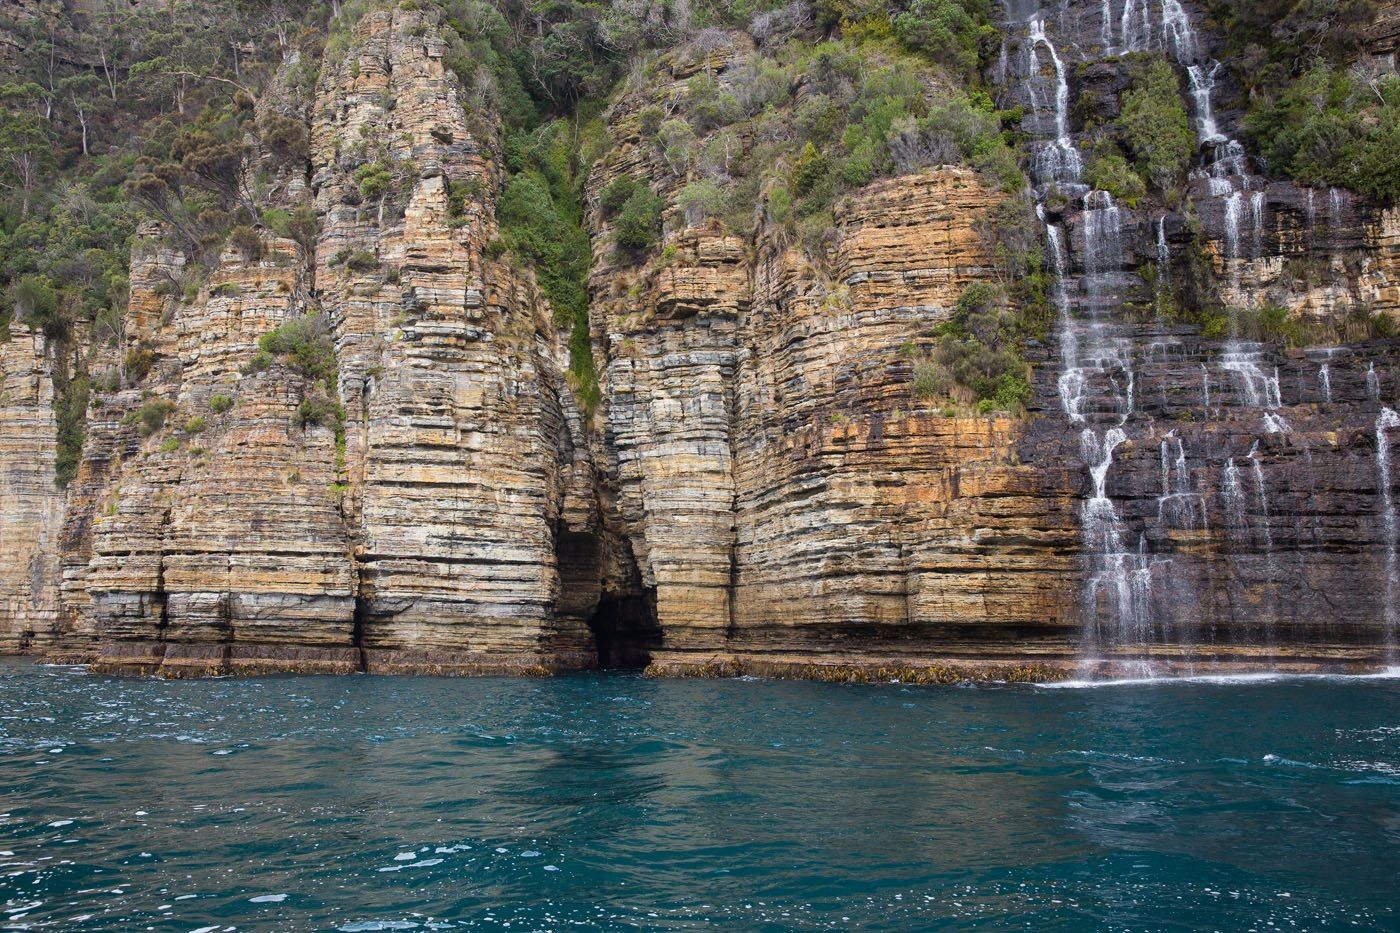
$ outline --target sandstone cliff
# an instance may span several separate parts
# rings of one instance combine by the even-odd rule
[[[986,171],[930,164],[857,185],[834,201],[831,231],[816,246],[796,239],[758,192],[752,236],[688,209],[683,191],[708,175],[670,160],[642,127],[648,110],[674,107],[697,75],[726,88],[744,80],[754,41],[741,33],[710,34],[641,64],[601,117],[608,142],[586,181],[589,334],[602,402],[590,410],[570,363],[568,337],[530,269],[500,247],[497,203],[507,176],[499,120],[447,65],[441,16],[421,3],[363,15],[307,88],[291,79],[302,63],[290,53],[255,107],[306,129],[309,157],[288,161],[254,139],[240,173],[262,208],[316,218],[292,236],[257,220],[201,274],[156,221],[143,228],[132,258],[124,335],[59,344],[15,321],[0,353],[0,648],[167,676],[295,670],[429,673],[544,672],[624,662],[666,673],[749,671],[847,677],[1059,676],[1077,667],[1253,665],[1362,668],[1382,662],[1395,635],[1396,521],[1389,444],[1400,377],[1400,343],[1360,336],[1331,346],[1248,345],[1163,310],[1162,290],[1204,273],[1227,306],[1280,308],[1290,320],[1342,327],[1350,315],[1400,316],[1400,215],[1342,190],[1312,191],[1262,177],[1209,140],[1186,207],[1118,204],[1096,192],[1039,198],[1059,320],[1026,340],[1030,401],[1009,411],[954,404],[919,390],[916,372],[971,285],[1006,282],[1006,260],[989,228],[1010,197]],[[1095,44],[1099,4],[1069,3],[1049,25],[1037,10],[1007,25],[1005,102],[1021,106],[1032,165],[1039,145],[1073,147],[1055,129],[1056,72],[1046,49],[1079,61],[1080,112],[1115,107],[1125,85],[1120,57]],[[621,178],[639,178],[661,203],[660,238],[642,250],[615,249],[618,219],[603,196]],[[58,385],[82,371],[94,379],[76,478],[57,489]],[[724,140],[746,156],[764,141],[744,125]]]

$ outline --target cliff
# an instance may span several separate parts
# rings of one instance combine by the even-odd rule
[[[1392,322],[1400,315],[1400,214],[1372,198],[1267,176],[1228,133],[1224,77],[1193,97],[1194,77],[1225,50],[1198,26],[1203,11],[1148,11],[1143,25],[1097,3],[1013,4],[992,78],[1002,113],[1015,114],[1027,178],[1008,186],[1003,162],[930,144],[930,124],[896,118],[878,131],[914,151],[879,170],[791,146],[790,127],[838,119],[820,108],[877,86],[923,120],[950,91],[945,71],[905,80],[905,59],[875,50],[864,78],[839,62],[770,48],[770,30],[712,30],[639,59],[597,120],[598,154],[578,186],[589,244],[585,326],[572,334],[548,281],[502,229],[507,180],[526,171],[482,78],[465,80],[453,31],[432,4],[410,2],[366,11],[334,37],[318,64],[290,46],[271,67],[247,118],[231,187],[257,208],[202,257],[179,245],[181,214],[147,216],[133,243],[120,337],[79,328],[56,339],[16,315],[0,348],[0,648],[167,676],[262,672],[539,673],[624,663],[667,674],[742,672],[840,678],[1063,677],[1067,672],[1262,667],[1372,669],[1396,646],[1397,524],[1390,453],[1400,356]],[[1138,60],[1170,62],[1199,141],[1179,194],[1122,197],[1086,182],[1084,163],[1132,94]],[[74,476],[55,484],[73,381],[92,379]],[[967,309],[995,293],[1016,335],[979,336]],[[856,139],[864,97],[826,139]],[[1014,399],[958,373],[974,374],[1025,389]],[[1391,54],[1385,16],[1373,27],[1372,52]],[[268,126],[306,141],[289,157]],[[1259,319],[1302,339],[1254,336]]]

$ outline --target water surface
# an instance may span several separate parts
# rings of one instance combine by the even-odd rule
[[[108,678],[73,669],[0,662],[0,928],[161,930],[616,929],[1168,930],[1400,929],[1400,681],[1379,679],[1125,685],[1095,689],[858,687],[753,681],[650,681],[618,674],[545,679],[280,678],[178,682]]]

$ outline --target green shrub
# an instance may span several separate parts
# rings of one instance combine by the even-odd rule
[[[222,414],[227,412],[234,407],[234,400],[229,396],[221,394],[216,394],[210,398],[210,410],[217,414]]]
[[[176,451],[181,447],[182,441],[177,437],[170,437],[160,444],[158,450],[162,453],[170,453]]]
[[[1352,73],[1318,65],[1295,81],[1271,103],[1261,105],[1247,118],[1247,130],[1272,170],[1278,171],[1307,186],[1344,186],[1390,204],[1400,202],[1400,77],[1390,75],[1371,83],[1359,81]]]
[[[658,130],[657,139],[667,164],[673,174],[681,175],[689,165],[694,153],[695,134],[688,122],[673,118],[663,122]]]
[[[808,194],[826,175],[829,167],[827,158],[817,150],[813,142],[808,141],[794,164],[792,174],[792,189],[799,197]]]
[[[143,345],[135,345],[125,353],[123,368],[125,372],[127,380],[132,383],[140,382],[152,371],[155,357],[154,352],[150,348]]]
[[[925,54],[934,61],[954,70],[970,75],[976,71],[984,43],[991,42],[998,34],[990,25],[991,7],[989,0],[914,0],[907,10],[894,16],[891,22],[894,35],[908,48]]]
[[[139,432],[143,437],[147,437],[159,431],[164,427],[167,416],[176,409],[176,405],[165,399],[153,398],[146,401],[136,412],[136,420],[139,426]]]
[[[677,195],[677,205],[684,213],[688,224],[698,223],[707,218],[719,215],[723,211],[725,202],[724,193],[720,186],[712,180],[702,180],[688,185]]]
[[[1160,191],[1172,191],[1183,181],[1196,149],[1196,138],[1190,119],[1180,95],[1176,73],[1164,59],[1156,57],[1137,63],[1132,72],[1132,85],[1123,98],[1121,115],[1117,121],[1140,172]]]
[[[274,360],[273,355],[263,350],[259,350],[254,355],[241,369],[241,372],[246,375],[264,372],[271,366]]]
[[[231,247],[239,252],[245,261],[249,262],[256,261],[263,254],[263,243],[261,238],[251,226],[241,225],[235,227],[230,231],[228,242]]]
[[[336,380],[337,362],[326,319],[321,314],[310,314],[289,320],[259,339],[259,351],[269,357],[284,357],[291,368],[309,380],[322,382],[333,388]]]
[[[313,206],[306,204],[301,204],[292,212],[276,208],[263,210],[261,220],[276,236],[294,239],[309,251],[313,248],[319,229],[319,219]]]
[[[55,374],[55,404],[57,423],[57,447],[55,465],[55,482],[61,488],[66,488],[76,475],[80,463],[87,422],[87,412],[90,395],[90,380],[82,375],[70,379]]]
[[[353,271],[366,272],[378,269],[380,264],[374,253],[364,250],[354,250],[346,258],[344,264]]]
[[[393,175],[388,165],[383,162],[365,163],[357,168],[353,176],[359,194],[367,199],[376,199],[384,195],[389,189],[393,182]]]
[[[629,197],[619,212],[616,223],[616,243],[619,249],[636,253],[646,251],[656,244],[660,234],[661,224],[661,214],[665,201],[646,187],[639,187]]]
[[[456,181],[448,179],[447,184],[448,210],[449,226],[460,227],[465,221],[469,206],[479,201],[483,194],[480,181],[474,177],[466,180]]]
[[[601,193],[599,203],[605,217],[611,217],[617,214],[637,189],[639,185],[638,179],[631,175],[621,175],[612,181]]]
[[[344,428],[344,410],[340,403],[323,392],[315,391],[302,400],[297,411],[297,423],[299,427],[318,426],[330,426],[339,434]]]
[[[184,429],[185,433],[190,434],[197,434],[203,432],[206,427],[205,419],[201,416],[196,416],[189,419],[186,423]]]
[[[1015,314],[1007,307],[1005,294],[1000,288],[986,283],[974,283],[964,290],[951,317],[936,329],[935,344],[931,355],[915,364],[913,390],[918,397],[925,400],[956,394],[969,403],[975,402],[979,411],[1018,411],[1029,399],[1031,391],[1026,364],[1020,354],[1020,325]]]
[[[1142,179],[1118,152],[1103,152],[1104,147],[1100,146],[1093,149],[1085,167],[1085,181],[1094,188],[1108,192],[1118,201],[1135,209],[1146,193],[1146,185]]]
[[[308,127],[302,121],[273,113],[265,117],[260,126],[260,136],[263,143],[275,157],[286,163],[303,163],[310,159]]]
[[[61,338],[67,335],[69,323],[62,313],[60,294],[53,281],[46,276],[30,275],[19,279],[10,288],[9,300],[16,319],[37,330],[41,330],[50,337]]]

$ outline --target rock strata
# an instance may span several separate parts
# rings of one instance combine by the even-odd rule
[[[500,125],[455,78],[430,4],[403,4],[363,15],[309,91],[296,89],[290,58],[256,107],[306,126],[310,157],[289,164],[252,145],[243,176],[283,212],[314,212],[316,231],[283,237],[261,222],[201,269],[148,223],[133,252],[123,339],[60,346],[16,319],[0,346],[0,649],[170,677],[268,672],[538,674],[610,664],[649,665],[653,674],[794,676],[840,681],[1048,680],[1084,671],[1371,668],[1383,662],[1397,628],[1392,409],[1400,397],[1400,340],[1371,338],[1307,350],[1240,346],[1154,308],[1153,287],[1198,258],[1229,303],[1284,308],[1290,320],[1330,324],[1358,309],[1385,319],[1400,316],[1400,215],[1343,192],[1311,192],[1279,181],[1251,189],[1248,243],[1224,235],[1226,205],[1203,176],[1192,182],[1199,230],[1175,212],[1118,207],[1123,255],[1107,273],[1091,269],[1089,219],[1083,204],[1050,205],[1066,236],[1066,281],[1098,272],[1110,281],[1134,399],[1106,467],[1099,437],[1064,415],[1062,335],[1035,334],[1026,348],[1031,397],[1024,411],[999,412],[923,397],[915,376],[968,287],[1007,276],[988,227],[1008,195],[976,170],[943,164],[876,180],[835,200],[833,231],[814,248],[760,212],[752,237],[686,211],[681,194],[697,170],[673,167],[640,126],[647,108],[673,102],[697,73],[722,77],[754,47],[745,35],[712,36],[639,68],[604,116],[609,145],[587,181],[589,328],[602,401],[590,411],[569,368],[568,340],[530,270],[501,250],[495,204],[505,178]],[[659,241],[649,250],[621,251],[602,194],[623,175],[641,179],[663,203]],[[81,371],[94,380],[76,478],[58,489],[59,385]],[[1124,87],[1120,66],[1086,40],[1063,44],[1084,59],[1076,90],[1087,111],[1111,116]],[[1098,635],[1127,579],[1144,636],[1129,652]],[[296,331],[325,351],[328,366],[312,368],[264,337]],[[1114,548],[1086,538],[1086,523],[1105,500],[1114,508]],[[1085,4],[1070,4],[1056,27],[1067,34],[1096,22]],[[1394,54],[1383,20],[1374,54]]]

